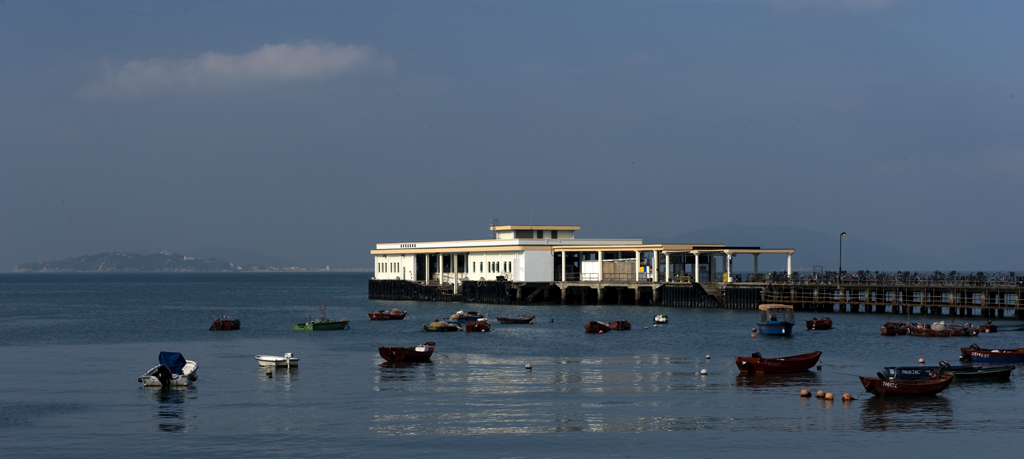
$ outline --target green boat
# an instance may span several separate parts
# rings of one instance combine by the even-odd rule
[[[343,330],[349,328],[349,321],[346,319],[333,320],[322,317],[308,322],[296,324],[292,327],[295,331],[301,331]]]
[[[318,318],[310,320],[304,323],[295,324],[292,330],[299,331],[312,331],[335,330],[341,330],[349,328],[349,321],[344,318],[337,320],[331,320],[326,317],[326,302],[319,307],[322,316]]]

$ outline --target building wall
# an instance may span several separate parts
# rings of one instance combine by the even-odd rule
[[[548,251],[521,251],[519,253],[522,260],[522,278],[517,277],[515,280],[529,282],[549,282],[554,280],[554,257],[552,252]]]
[[[397,279],[402,280],[414,280],[415,260],[415,255],[375,255],[375,278],[391,280]]]

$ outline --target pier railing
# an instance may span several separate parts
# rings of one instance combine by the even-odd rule
[[[864,271],[853,273],[843,272],[842,274],[834,272],[816,273],[805,275],[798,273],[789,274],[772,272],[765,276],[767,284],[796,285],[852,285],[895,286],[954,286],[977,287],[1024,287],[1024,276],[1019,276],[1012,272],[1002,272],[988,273],[984,272],[966,273],[959,273],[955,271],[944,273],[937,271],[931,274],[903,271],[894,272]]]

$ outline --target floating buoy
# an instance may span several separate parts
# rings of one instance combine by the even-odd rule
[[[600,331],[597,333],[602,334],[604,333],[604,330],[598,330]]]
[[[818,390],[816,394],[816,397],[819,398],[824,398],[825,396],[825,392],[822,390]]]
[[[646,326],[642,327],[645,329],[648,329],[648,327]]]
[[[852,400],[852,396],[848,393],[844,393],[842,397],[842,400],[847,402]]]
[[[751,331],[754,332],[756,332],[756,327],[752,327]]]
[[[526,371],[532,371],[532,365],[529,363],[528,362],[525,366]]]
[[[550,323],[553,323],[554,321],[553,317],[552,319],[551,317],[549,320]]]
[[[808,389],[805,388],[800,390],[800,396],[803,397],[810,397],[811,395],[811,393],[809,389]]]
[[[831,393],[826,393],[825,396],[825,400],[831,401],[834,399],[834,395]]]
[[[532,320],[527,323],[532,324],[534,323]]]
[[[655,324],[652,326],[656,328],[656,327],[659,325]],[[645,326],[644,328],[647,329],[645,328],[649,328]]]
[[[708,373],[706,369],[702,369],[700,372],[701,375],[703,376],[708,374]]]
[[[925,363],[925,359],[923,358],[919,358],[918,362],[921,364]]]
[[[751,338],[755,338],[756,337],[756,333],[752,333],[751,336]]]
[[[708,360],[712,357],[710,355],[706,355],[706,360]]]

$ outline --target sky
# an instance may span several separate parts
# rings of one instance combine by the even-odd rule
[[[375,243],[488,238],[488,223],[581,225],[580,238],[648,237],[648,243],[674,235],[727,225],[786,227],[838,234],[924,256],[1018,243],[1024,221],[1024,1],[865,0],[455,1],[196,1],[0,1],[0,272],[25,262],[53,260],[111,251],[186,253],[210,246],[250,250],[309,267],[370,268]]]

